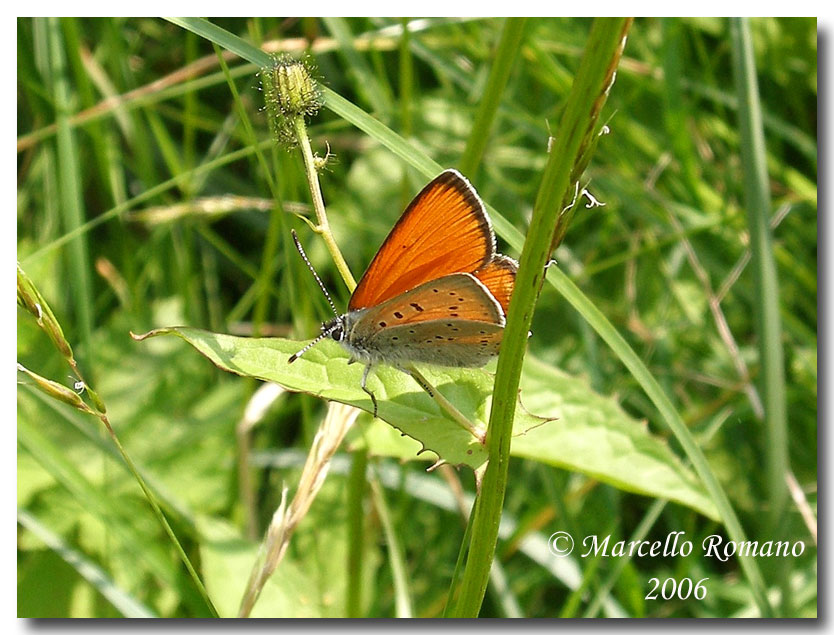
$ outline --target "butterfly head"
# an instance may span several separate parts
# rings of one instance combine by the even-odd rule
[[[292,363],[306,352],[325,338],[329,337],[338,342],[342,342],[344,335],[344,316],[338,316],[322,324],[321,328],[321,332],[318,336],[289,358],[288,363]]]
[[[330,336],[334,341],[341,342],[344,337],[344,316],[340,316],[323,323],[321,329],[324,337]]]

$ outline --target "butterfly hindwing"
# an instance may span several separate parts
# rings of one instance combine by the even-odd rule
[[[354,313],[356,321],[348,328],[348,339],[351,345],[367,351],[390,362],[405,361],[425,362],[445,366],[481,366],[498,352],[505,322],[501,306],[484,285],[472,274],[459,273],[446,276],[423,284],[377,306]]]
[[[374,349],[391,361],[418,362],[451,367],[481,367],[498,354],[503,334],[503,327],[496,324],[455,319],[425,321],[408,325],[397,326],[377,333],[372,340]]]
[[[477,278],[484,284],[501,306],[504,313],[506,315],[516,276],[518,265],[515,260],[507,256],[495,255],[491,261],[473,274]]]
[[[432,280],[382,303],[362,311],[361,323],[365,332],[372,332],[398,326],[443,319],[456,319],[494,324],[503,327],[505,320],[501,306],[484,285],[474,275],[466,273],[456,273]]]

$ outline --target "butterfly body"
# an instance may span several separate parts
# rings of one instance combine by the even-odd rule
[[[366,386],[369,371],[375,364],[386,363],[404,370],[413,362],[452,367],[481,367],[498,354],[518,263],[510,258],[496,253],[494,233],[482,202],[469,182],[455,170],[446,170],[426,186],[409,205],[380,248],[351,296],[347,312],[323,324],[320,336],[289,359],[291,363],[325,336],[336,340],[349,352],[351,359],[367,365],[360,385],[371,396],[376,414],[376,399]]]

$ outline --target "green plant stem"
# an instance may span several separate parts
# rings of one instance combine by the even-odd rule
[[[734,542],[745,542],[747,538],[723,488],[707,462],[696,441],[660,385],[634,350],[610,322],[567,276],[556,267],[551,267],[546,277],[551,286],[589,323],[626,367],[651,400],[670,429],[675,435],[713,500],[730,537]],[[381,123],[369,117],[354,105],[337,94],[324,88],[326,106],[379,141],[395,154],[428,176],[441,171],[442,167],[418,149],[406,143]],[[750,584],[754,600],[763,616],[771,615],[771,610],[758,564],[752,556],[738,556],[741,567]],[[497,233],[516,249],[521,249],[523,238],[520,232],[488,205],[490,216]]]
[[[274,206],[270,213],[270,218],[259,271],[255,284],[257,291],[257,298],[252,316],[253,336],[257,337],[266,318],[269,305],[269,288],[275,269],[274,263],[280,236],[285,227],[283,206],[276,182],[273,177],[265,156],[258,144],[256,135],[239,94],[221,50],[217,44],[213,43],[214,50],[231,92],[238,112],[238,117],[243,126],[245,136],[255,151],[256,158],[272,194]]]
[[[443,618],[452,617],[451,612],[455,604],[456,596],[459,587],[458,582],[463,571],[467,554],[467,548],[460,548],[453,572],[447,596],[446,606],[444,608]],[[461,512],[465,521],[464,535],[461,543],[464,547],[468,547],[471,541],[472,517],[474,513],[474,505],[471,506],[467,513],[465,507],[461,504]]]
[[[730,21],[735,82],[739,105],[739,121],[745,204],[749,226],[752,261],[757,300],[755,306],[762,385],[761,393],[764,398],[766,438],[764,442],[769,507],[768,522],[764,525],[767,539],[779,540],[784,532],[783,521],[788,500],[786,477],[789,472],[788,439],[783,345],[779,303],[779,287],[769,220],[771,209],[766,152],[751,33],[747,19],[735,18]],[[790,559],[783,559],[777,566],[776,578],[782,583],[782,609],[790,614]]]
[[[313,229],[322,236],[338,270],[348,289],[352,292],[356,286],[356,282],[350,271],[332,234],[327,217],[317,172],[314,162],[314,157],[303,117],[297,117],[294,122],[296,137],[299,143],[303,159],[309,187],[317,220],[317,226]]]
[[[766,154],[753,52],[752,38],[747,19],[731,19],[736,86],[739,102],[739,118],[745,201],[750,233],[752,264],[757,292],[756,317],[758,325],[758,342],[764,386],[765,408],[768,487],[771,505],[770,514],[773,519],[781,517],[788,495],[785,479],[788,469],[784,366],[784,361],[779,310],[779,291],[769,219],[771,207],[766,160]]]
[[[347,503],[348,523],[348,544],[346,590],[346,617],[351,618],[358,618],[362,616],[362,599],[361,595],[362,583],[365,519],[364,507],[368,458],[367,449],[363,448],[354,452],[352,456],[352,464],[348,482],[348,499]]]
[[[151,505],[153,511],[187,569],[206,605],[214,617],[218,617],[216,611],[201,581],[152,493],[130,457],[121,444],[106,415],[106,407],[96,392],[90,387],[85,385],[86,391],[93,403],[93,408],[85,402],[74,392],[67,389],[62,391],[63,385],[41,378],[18,363],[18,369],[26,373],[32,378],[39,381],[37,385],[54,399],[68,403],[82,412],[97,418],[102,422],[126,465]],[[50,307],[37,288],[18,264],[18,302],[36,315],[38,324],[49,336],[55,346],[72,368],[79,379],[83,379],[71,347],[65,338],[61,327]]]
[[[577,311],[594,329],[623,363],[654,404],[661,416],[680,443],[713,500],[731,540],[738,542],[746,542],[746,536],[727,496],[692,435],[657,381],[640,358],[610,322],[558,267],[550,267],[546,279]],[[387,127],[335,92],[323,86],[322,90],[327,108],[365,132],[407,163],[428,177],[436,175],[443,168],[418,148],[408,143]],[[261,67],[269,64],[269,56],[252,45],[205,20],[186,18],[172,20],[184,27],[195,31]],[[750,585],[753,597],[763,617],[772,613],[758,565],[751,556],[738,556],[741,567]],[[497,234],[504,238],[516,251],[522,247],[523,237],[517,229],[492,208],[487,206]]]
[[[505,22],[485,90],[479,101],[479,107],[462,156],[458,164],[459,170],[473,181],[489,140],[492,125],[512,69],[521,47],[521,43],[527,18],[507,17]]]
[[[461,586],[461,593],[452,615],[459,617],[477,617],[482,603],[494,554],[506,488],[512,430],[524,351],[534,309],[542,284],[545,264],[553,247],[565,196],[572,187],[571,176],[584,144],[592,133],[622,51],[630,19],[596,19],[593,24],[559,127],[560,134],[551,150],[534,208],[531,223],[521,256],[518,274],[510,303],[498,366],[487,437],[489,460],[475,505],[471,543]]]
[[[326,212],[316,169],[314,163],[314,158],[306,130],[306,125],[301,116],[295,119],[295,132],[301,149],[310,190],[317,219],[317,226],[313,229],[322,236],[329,251],[346,285],[351,292],[355,289],[356,283],[331,232]],[[449,416],[456,423],[471,433],[483,444],[484,440],[483,433],[456,408],[412,366],[406,369],[415,377],[422,387],[430,387],[429,393],[436,402]]]
[[[413,617],[413,610],[405,564],[404,554],[392,522],[383,491],[375,472],[370,479],[371,492],[388,545],[389,557],[394,585],[394,593],[396,601],[396,617]]]

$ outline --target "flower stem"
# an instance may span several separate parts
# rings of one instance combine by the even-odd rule
[[[352,292],[356,286],[356,282],[350,271],[332,234],[326,214],[317,171],[314,162],[314,158],[304,118],[299,116],[295,118],[294,123],[295,133],[300,146],[317,221],[314,231],[322,236],[338,270],[348,289]]]

